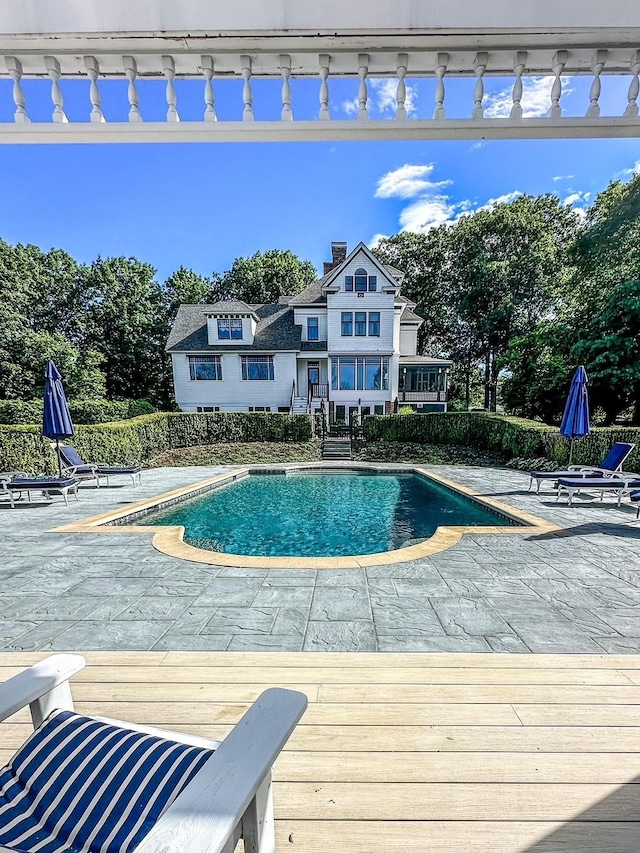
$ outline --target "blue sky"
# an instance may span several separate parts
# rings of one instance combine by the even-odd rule
[[[273,248],[289,249],[321,268],[332,240],[347,240],[350,246],[404,230],[424,230],[496,200],[522,193],[552,192],[583,210],[613,177],[626,180],[640,167],[640,139],[594,140],[459,142],[64,145],[2,146],[2,203],[0,207],[0,236],[7,241],[63,248],[80,261],[117,254],[133,255],[155,266],[162,280],[182,264],[206,275],[228,269],[235,257]],[[90,110],[87,81],[62,81],[65,109],[71,121],[87,121]],[[432,116],[435,82],[408,80],[407,108],[412,119]],[[447,81],[446,109],[449,116],[468,116],[473,106],[473,79]],[[178,110],[183,120],[198,120],[204,111],[200,81],[177,81]],[[319,85],[314,81],[293,81],[293,112],[299,120],[317,117]],[[100,81],[103,108],[108,120],[125,120],[128,106],[124,81]],[[220,119],[240,119],[243,108],[238,81],[216,82],[216,107]],[[166,107],[162,81],[143,81],[139,83],[141,112],[146,120],[162,120]],[[278,118],[280,82],[255,81],[254,106],[257,119]],[[603,77],[602,114],[621,115],[626,106],[629,78]],[[28,112],[34,121],[49,120],[51,112],[48,82],[27,80],[24,84]],[[549,106],[550,78],[526,79],[523,106],[528,116],[543,116]],[[589,103],[590,77],[564,80],[564,115],[583,115]],[[494,116],[509,114],[512,81],[486,78],[485,111]],[[357,80],[331,83],[331,112],[334,119],[353,117]],[[391,118],[395,81],[370,80],[370,117]],[[0,82],[0,121],[11,121],[13,108],[8,81]]]

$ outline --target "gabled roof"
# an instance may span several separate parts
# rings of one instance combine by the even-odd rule
[[[301,292],[290,298],[289,304],[293,306],[300,305],[298,306],[321,303],[326,303],[326,296],[323,291],[323,286],[328,276],[326,275],[314,282]]]
[[[172,327],[166,347],[166,352],[188,352],[227,351],[231,352],[246,351],[300,351],[302,328],[294,324],[293,312],[287,305],[273,304],[247,306],[243,313],[249,312],[257,316],[257,324],[253,343],[249,344],[238,341],[232,344],[222,344],[208,345],[207,316],[220,310],[209,304],[189,304],[180,306]]]
[[[424,319],[418,315],[409,307],[411,303],[409,303],[403,310],[400,319],[400,324],[416,324],[421,325],[424,323]]]
[[[393,279],[392,286],[399,287],[399,283],[394,278],[393,274],[387,271],[384,265],[376,258],[368,247],[361,241],[346,258],[343,262],[330,271],[326,277],[323,286],[324,290],[328,289],[334,281],[343,270],[359,253],[363,252],[371,263],[377,268],[381,275],[388,279]]]
[[[248,314],[246,313],[253,314],[254,313],[253,309],[246,303],[240,300],[222,300],[208,306],[210,314]]]

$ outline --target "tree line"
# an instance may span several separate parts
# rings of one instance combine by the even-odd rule
[[[592,405],[608,424],[626,412],[640,425],[640,175],[625,183],[614,180],[596,199],[584,216],[552,195],[525,196],[473,212],[423,234],[405,232],[384,239],[374,250],[379,259],[405,271],[403,293],[417,304],[417,311],[424,319],[419,342],[422,354],[453,358],[451,406],[495,409],[500,401],[511,412],[553,423],[560,419],[570,380],[577,364],[586,365]],[[173,406],[170,362],[163,350],[179,304],[239,299],[252,303],[272,302],[301,291],[318,277],[314,266],[288,251],[271,250],[235,260],[230,270],[204,277],[183,266],[161,283],[153,266],[131,257],[97,258],[92,264],[80,264],[61,248],[44,251],[33,245],[12,245],[0,240],[0,399],[31,399],[42,394],[44,363],[51,357],[61,370],[69,396],[78,399],[146,399],[162,409]]]
[[[453,358],[452,393],[455,402],[495,410],[500,399],[507,411],[557,424],[561,418],[571,378],[578,364],[584,364],[589,378],[591,406],[608,425],[624,413],[640,425],[640,174],[628,182],[614,181],[599,195],[585,215],[564,204],[554,195],[526,196],[463,216],[457,222],[437,227],[426,234],[403,233],[384,239],[375,251],[379,258],[405,271],[404,293],[418,304],[418,312],[425,318],[420,341],[421,351]]]
[[[182,266],[164,282],[157,281],[154,267],[133,257],[98,258],[89,265],[80,264],[62,249],[43,250],[33,245],[12,245],[0,240],[0,399],[32,399],[42,395],[44,366],[48,358],[55,361],[63,377],[68,397],[78,400],[105,399],[146,399],[163,410],[174,406],[170,361],[164,351],[172,321],[181,303],[212,303],[222,299],[241,299],[254,303],[276,301],[282,296],[298,293],[318,277],[312,263],[301,261],[289,251],[274,250],[235,260],[230,270],[204,277]]]

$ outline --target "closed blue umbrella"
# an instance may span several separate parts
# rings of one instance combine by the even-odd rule
[[[571,441],[569,465],[572,461],[573,441],[580,438],[590,433],[589,411],[586,372],[583,366],[579,366],[574,375],[559,432]]]
[[[46,364],[45,373],[44,409],[43,419],[42,436],[56,440],[56,448],[58,459],[59,473],[62,477],[60,457],[58,450],[59,440],[68,438],[74,435],[75,431],[72,421],[60,375],[54,363],[50,360]]]

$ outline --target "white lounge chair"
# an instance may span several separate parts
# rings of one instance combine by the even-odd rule
[[[85,659],[77,655],[54,655],[0,685],[0,721],[29,705],[36,730],[0,774],[0,851],[64,851],[74,850],[127,853],[135,847],[135,853],[233,853],[241,837],[246,853],[272,853],[275,849],[271,767],[307,707],[306,695],[290,690],[266,689],[221,744],[196,737],[102,718],[85,718],[74,713],[69,678],[85,666]]]

